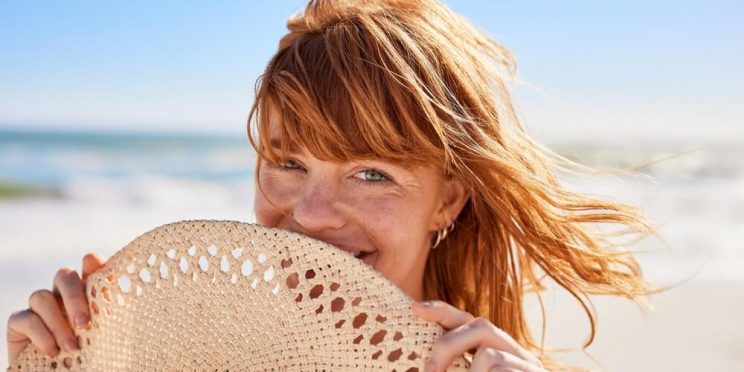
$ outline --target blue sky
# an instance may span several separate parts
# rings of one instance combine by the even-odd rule
[[[255,81],[284,31],[287,16],[303,7],[304,1],[244,2],[142,1],[113,2],[3,1],[0,10],[0,127],[30,127],[60,130],[113,130],[215,132],[242,135]],[[509,47],[518,56],[521,83],[516,89],[516,99],[531,132],[544,139],[582,138],[592,140],[638,137],[681,137],[700,136],[714,138],[744,137],[744,26],[744,1],[635,1],[613,2],[569,1],[450,1],[446,3]]]

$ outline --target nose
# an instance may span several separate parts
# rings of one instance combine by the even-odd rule
[[[330,230],[342,228],[346,220],[342,213],[337,207],[340,203],[340,198],[338,192],[339,188],[329,176],[312,178],[306,179],[302,186],[302,190],[293,207],[290,214],[296,223],[300,225],[302,229],[308,232],[316,232],[324,230]]]

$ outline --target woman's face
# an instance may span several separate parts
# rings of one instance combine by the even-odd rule
[[[288,156],[282,164],[273,164],[263,161],[257,179],[264,191],[256,190],[255,211],[258,224],[295,231],[326,242],[348,251],[363,251],[361,259],[416,300],[423,299],[422,279],[426,261],[434,232],[451,222],[459,212],[467,199],[463,188],[459,182],[448,180],[432,167],[420,167],[409,170],[392,163],[377,160],[337,163],[321,161],[301,148]],[[271,137],[272,146],[282,142],[282,137]]]

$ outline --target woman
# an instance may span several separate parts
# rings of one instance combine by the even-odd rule
[[[434,0],[311,1],[303,13],[289,19],[288,30],[259,82],[249,121],[248,137],[258,154],[255,212],[259,224],[300,232],[350,251],[361,252],[360,258],[419,302],[413,309],[418,316],[440,323],[448,332],[435,343],[427,370],[442,371],[459,355],[472,352],[473,371],[499,370],[540,371],[557,367],[533,340],[523,314],[523,293],[543,287],[538,269],[576,297],[588,313],[594,335],[594,316],[588,309],[587,294],[612,294],[638,300],[651,292],[632,256],[615,249],[599,233],[589,231],[585,223],[606,222],[628,226],[628,232],[654,232],[634,208],[578,195],[563,188],[554,176],[555,167],[577,166],[543,148],[529,137],[519,122],[506,87],[507,78],[515,72],[515,61],[510,52]],[[52,354],[76,347],[71,328],[88,323],[87,303],[83,289],[85,277],[105,262],[91,253],[84,258],[82,278],[70,267],[57,272],[53,291],[39,290],[30,295],[30,308],[14,314],[9,321],[9,360],[13,360],[29,342]]]

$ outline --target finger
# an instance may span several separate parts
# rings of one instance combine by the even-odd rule
[[[448,332],[437,340],[435,342],[432,348],[432,352],[429,359],[440,368],[445,368],[450,365],[456,357],[463,354],[470,349],[475,348],[489,347],[512,354],[521,359],[527,359],[531,364],[534,356],[522,349],[507,333],[495,326],[487,319],[478,317],[467,323]]]
[[[15,360],[27,346],[29,342],[34,344],[39,350],[50,355],[55,356],[60,352],[52,334],[46,327],[39,316],[28,309],[14,313],[9,319],[7,336],[8,346],[8,354],[9,362],[12,364]]]
[[[82,264],[82,279],[83,281],[91,274],[97,270],[107,262],[107,259],[100,257],[98,254],[90,252],[83,257]]]
[[[84,286],[82,281],[75,270],[71,268],[62,268],[57,273],[55,277],[53,286],[55,291],[59,293],[62,299],[71,327],[82,328],[89,322],[90,317],[87,298],[84,291]]]
[[[497,350],[490,347],[484,347],[479,349],[475,354],[469,370],[473,372],[488,372],[494,369],[498,371],[506,371],[511,370],[533,372],[545,371],[540,367],[532,364],[512,354]]]
[[[48,330],[54,336],[57,345],[61,346],[66,351],[72,351],[78,348],[77,340],[67,320],[62,313],[55,295],[51,291],[45,290],[40,290],[33,293],[29,300],[30,310],[40,317]]]
[[[451,329],[456,328],[473,320],[475,318],[469,313],[461,310],[445,302],[437,300],[432,301],[414,302],[413,309],[415,314],[427,320],[439,323],[441,325],[446,329]]]

